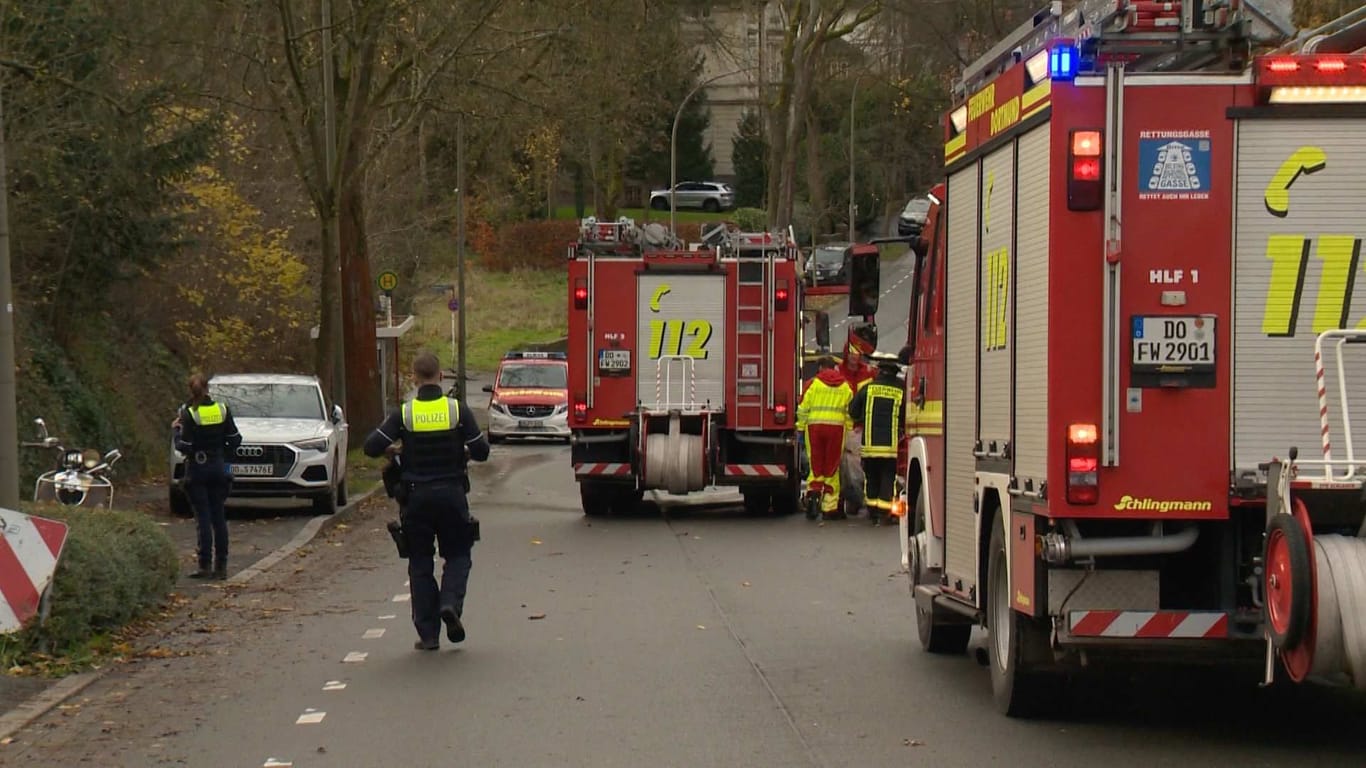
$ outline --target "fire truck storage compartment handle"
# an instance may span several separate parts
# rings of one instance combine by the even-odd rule
[[[624,431],[603,435],[590,435],[579,433],[574,436],[575,442],[582,444],[594,444],[603,443],[624,442],[629,439],[629,433]]]
[[[1042,556],[1047,563],[1065,563],[1074,559],[1107,556],[1133,556],[1171,554],[1184,551],[1193,546],[1199,535],[1198,527],[1193,524],[1174,534],[1165,535],[1160,532],[1161,523],[1155,523],[1153,535],[1145,536],[1096,538],[1085,539],[1058,533],[1050,533],[1042,536]]]

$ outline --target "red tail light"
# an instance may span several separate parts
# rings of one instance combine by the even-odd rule
[[[573,296],[575,309],[586,309],[588,296],[588,290],[585,279],[579,277],[576,281]]]
[[[1346,60],[1340,59],[1325,59],[1317,62],[1315,66],[1319,72],[1328,73],[1337,73],[1344,72],[1347,68]]]
[[[782,311],[787,309],[790,295],[787,280],[779,280],[774,295],[775,309]]]
[[[1269,62],[1268,69],[1273,72],[1282,73],[1296,72],[1300,69],[1300,65],[1297,61],[1289,59],[1280,59]]]
[[[1066,499],[1071,504],[1096,504],[1099,496],[1098,479],[1099,458],[1098,453],[1098,432],[1095,424],[1071,424],[1068,428],[1066,451]]]
[[[786,423],[788,416],[788,406],[784,403],[779,403],[775,405],[774,412],[775,421],[780,424]]]
[[[1069,176],[1068,181],[1068,209],[1075,211],[1091,211],[1100,209],[1103,204],[1103,171],[1102,158],[1103,136],[1099,130],[1073,130],[1070,134],[1068,157]]]
[[[588,408],[586,402],[578,401],[573,403],[573,413],[576,421],[583,422],[587,420],[587,416]]]

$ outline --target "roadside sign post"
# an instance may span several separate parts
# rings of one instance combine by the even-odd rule
[[[24,514],[10,509],[0,508],[0,635],[18,631],[31,619],[38,615],[40,622],[46,618],[49,593],[68,531],[68,525],[63,522]]]

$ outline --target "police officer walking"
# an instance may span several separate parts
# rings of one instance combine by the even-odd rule
[[[243,441],[227,405],[213,401],[209,394],[207,380],[202,374],[195,373],[189,379],[190,400],[182,406],[172,424],[175,449],[186,456],[186,492],[196,516],[198,571],[190,574],[190,578],[223,580],[227,579],[228,535],[225,507],[231,484],[230,470],[225,453],[235,450]]]
[[[900,439],[904,431],[904,387],[899,377],[900,367],[895,357],[878,353],[871,356],[877,365],[877,375],[855,394],[849,406],[850,416],[855,423],[864,426],[861,451],[865,482],[865,496],[870,518],[875,525],[890,519],[893,509],[898,451]]]
[[[471,551],[478,534],[477,522],[471,517],[466,494],[470,488],[466,471],[468,460],[487,461],[490,449],[469,405],[443,393],[440,363],[431,352],[422,352],[413,361],[412,371],[419,387],[416,394],[366,438],[362,450],[370,458],[402,451],[401,479],[395,496],[401,506],[402,536],[407,546],[412,616],[419,638],[414,647],[419,650],[437,650],[442,621],[452,644],[464,641],[466,633],[461,619],[471,565]],[[444,563],[439,590],[433,570],[437,544]]]

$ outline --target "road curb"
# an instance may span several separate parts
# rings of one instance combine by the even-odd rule
[[[9,738],[68,699],[76,695],[117,667],[112,664],[101,669],[74,674],[58,681],[46,689],[30,697],[8,712],[0,716],[0,741]],[[381,483],[353,498],[343,509],[332,515],[314,517],[288,542],[228,579],[226,584],[238,586],[245,584],[304,546],[323,532],[333,530],[340,524],[351,518],[355,511],[382,488]],[[197,597],[186,615],[156,635],[154,644],[178,631],[189,620],[188,614],[216,603],[227,597],[220,589]]]

